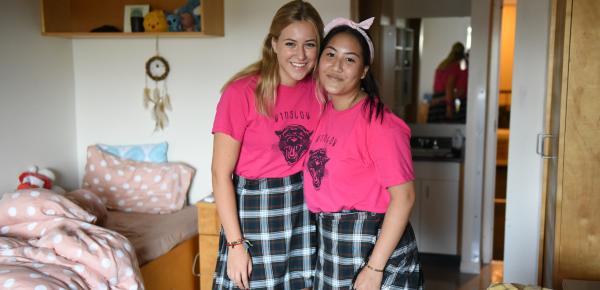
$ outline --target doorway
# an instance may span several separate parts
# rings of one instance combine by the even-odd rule
[[[500,40],[500,54],[498,82],[497,132],[496,147],[495,177],[494,196],[494,220],[492,261],[502,261],[504,253],[504,236],[506,205],[506,188],[508,165],[508,150],[510,126],[510,111],[512,96],[512,71],[514,59],[514,47],[516,16],[516,0],[504,0],[502,4]]]
[[[501,12],[502,0],[479,1],[462,0],[442,3],[434,0],[420,1],[418,5],[408,0],[374,0],[368,1],[352,0],[352,16],[357,21],[366,17],[377,16],[381,26],[410,26],[405,20],[428,17],[471,17],[470,23],[473,30],[472,50],[469,56],[469,71],[478,72],[469,76],[469,96],[467,100],[470,108],[465,127],[465,147],[462,179],[461,196],[459,212],[459,239],[460,271],[466,273],[479,273],[482,263],[489,263],[492,259],[492,247],[495,180],[497,129],[497,117],[499,108],[497,100],[499,64],[491,66],[489,61],[492,56],[499,59],[499,55],[488,52],[492,38],[500,39],[500,25],[490,34],[489,28],[492,6],[494,11],[493,22],[501,23]],[[393,84],[394,61],[386,59],[386,52],[380,50],[385,45],[377,45],[398,30],[383,31],[377,24],[369,29],[377,49],[376,67],[378,59],[382,61],[381,68],[384,72],[387,64],[391,64],[389,68],[393,72],[381,74],[379,82]],[[491,177],[486,176],[486,182],[491,179],[490,197],[490,202],[483,200],[484,174],[493,173]],[[394,86],[382,84],[382,97],[393,96]],[[487,114],[490,110],[494,111],[493,131],[488,125]],[[403,117],[417,121],[416,114],[405,111]],[[493,147],[493,155],[489,158],[485,147]],[[418,79],[419,71],[413,71],[413,80]],[[417,108],[418,102],[413,102],[407,107]],[[413,35],[420,35],[420,29],[413,29]],[[420,49],[419,42],[415,40],[413,48]],[[489,258],[486,258],[486,249],[489,243]],[[494,104],[493,108],[487,107],[491,99]],[[412,68],[421,66],[414,60]],[[486,212],[491,214],[490,218],[482,217]],[[414,90],[418,86],[413,84],[413,101],[415,95]],[[493,136],[486,137],[486,132],[492,132]],[[493,160],[494,162],[486,162],[484,171],[484,160]],[[394,107],[396,100],[392,99],[390,103]],[[488,163],[494,170],[487,170]],[[489,206],[490,208],[482,209],[482,205]],[[489,227],[490,233],[485,232]],[[489,143],[493,139],[493,146]],[[490,74],[494,75],[491,79]]]

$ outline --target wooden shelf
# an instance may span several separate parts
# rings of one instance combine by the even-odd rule
[[[89,32],[93,29],[105,25],[111,25],[123,30],[124,5],[140,4],[140,0],[108,0],[100,1],[78,0],[41,0],[41,29],[42,35],[47,36],[71,38],[153,38],[157,37],[180,38],[215,37],[224,36],[224,0],[201,0],[201,32],[169,32],[153,33],[147,32],[135,33],[113,32],[108,33],[100,32]],[[184,5],[187,0],[145,0],[143,4],[150,4],[150,10],[160,9],[166,11],[171,11]]]
[[[150,33],[134,33],[112,32],[95,33],[87,32],[46,32],[41,35],[53,37],[72,38],[153,38],[157,37],[164,38],[188,38],[211,37],[220,37],[217,35],[208,35],[201,32],[172,32]]]

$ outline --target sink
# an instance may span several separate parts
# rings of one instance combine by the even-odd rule
[[[450,151],[452,150],[440,149],[435,150],[433,149],[428,149],[414,148],[411,150],[413,157],[420,157],[439,158],[450,157],[454,157],[454,154]]]
[[[460,150],[454,150],[452,147],[452,137],[429,137],[415,136],[411,138],[411,152],[414,160],[417,161],[460,161],[461,155]]]

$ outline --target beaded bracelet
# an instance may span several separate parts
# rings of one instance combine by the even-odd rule
[[[377,272],[383,273],[384,271],[384,269],[377,269],[373,267],[368,264],[366,264],[366,267],[371,270]]]
[[[240,238],[240,239],[230,242],[226,243],[227,248],[228,247],[235,248],[235,246],[239,245],[243,245],[245,249],[249,249],[248,248],[253,245],[248,240],[244,238]]]

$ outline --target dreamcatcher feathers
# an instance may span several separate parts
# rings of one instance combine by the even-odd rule
[[[152,110],[152,117],[155,122],[155,131],[159,130],[163,130],[169,124],[169,119],[166,113],[166,110],[172,111],[172,108],[169,94],[166,91],[166,85],[164,91],[164,95],[156,85],[154,89],[144,88],[144,99],[143,97],[144,108],[148,109],[150,106]]]

